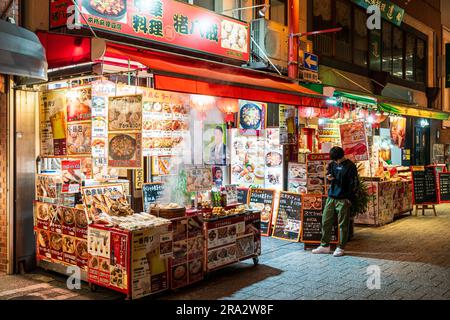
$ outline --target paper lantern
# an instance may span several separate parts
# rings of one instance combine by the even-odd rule
[[[318,117],[320,114],[321,109],[320,108],[308,107],[300,107],[299,110],[299,116],[302,118],[306,118],[310,119],[311,118]]]
[[[223,98],[216,98],[216,105],[219,110],[223,113],[237,113],[239,110],[239,103],[237,99]]]

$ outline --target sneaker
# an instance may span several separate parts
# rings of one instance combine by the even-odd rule
[[[330,248],[329,246],[325,247],[324,246],[320,246],[317,248],[312,250],[312,253],[315,254],[329,254],[330,252]]]
[[[337,247],[334,252],[333,255],[335,257],[340,257],[344,255],[344,249],[342,249],[338,247]]]

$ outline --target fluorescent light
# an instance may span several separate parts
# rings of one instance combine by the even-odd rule
[[[327,104],[333,105],[337,105],[338,103],[338,101],[336,99],[332,98],[328,98],[326,101]]]

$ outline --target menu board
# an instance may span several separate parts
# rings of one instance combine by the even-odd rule
[[[318,128],[318,140],[320,145],[327,143],[333,146],[340,146],[341,144],[339,123],[335,122],[331,120],[324,120],[323,122],[319,123]]]
[[[327,194],[327,181],[326,177],[327,171],[327,167],[330,160],[329,154],[322,153],[318,154],[307,154],[307,190],[308,194],[318,194],[322,195]]]
[[[66,155],[67,151],[66,146],[67,131],[66,110],[66,90],[55,90],[44,92],[40,95],[39,117],[40,125],[40,156],[59,156]]]
[[[143,152],[144,156],[180,156],[190,149],[183,147],[189,136],[189,107],[185,101],[189,101],[189,97],[177,93],[151,90],[144,91],[144,98],[142,111],[143,147]]]
[[[284,192],[281,192],[279,201],[278,206],[277,215],[273,232],[272,237],[290,241],[298,242],[300,237],[301,215],[302,199],[300,194]]]
[[[237,186],[235,185],[227,185],[226,187],[225,185],[226,204],[228,206],[238,204],[238,197]]]
[[[450,203],[450,173],[445,173],[441,172],[440,174],[439,172],[439,202],[442,203]]]
[[[280,129],[269,128],[265,130],[265,136],[266,144],[265,142],[264,165],[265,165],[264,172],[265,170],[264,179],[264,186],[265,188],[281,190],[283,187],[283,148],[280,142]]]
[[[143,197],[143,204],[144,212],[148,212],[150,205],[150,204],[158,202],[162,197],[163,196],[164,186],[162,183],[147,183],[142,186]]]
[[[345,155],[347,158],[353,161],[365,161],[369,160],[368,148],[368,144],[366,135],[365,124],[363,121],[359,121],[340,125],[340,131],[342,147],[344,149]]]
[[[62,180],[60,175],[44,174],[38,174],[36,177],[36,199],[42,202],[53,203],[57,203],[62,187]]]
[[[274,205],[275,191],[267,189],[255,189],[251,188],[250,193],[249,204],[250,208],[260,210],[261,212],[261,235],[265,236],[269,236],[271,227],[273,211],[274,209]]]
[[[140,131],[142,128],[142,95],[132,95],[128,96],[109,97],[108,106],[108,130],[113,132],[120,131],[128,131],[133,130]]]
[[[203,235],[203,223],[201,215],[195,215],[193,216],[180,218],[171,220],[174,232],[173,235],[173,258],[171,262],[171,283],[170,287],[173,289],[179,288],[190,284],[202,280],[204,276],[203,269],[204,271],[203,257],[204,253],[205,241]],[[217,232],[215,234],[217,237]]]
[[[131,208],[128,202],[127,196],[124,190],[124,184],[112,184],[110,185],[104,185],[89,187],[82,187],[81,190],[83,198],[83,203],[89,218],[95,221],[102,219],[102,216],[111,214],[112,215],[131,213]]]
[[[264,188],[265,169],[265,161],[264,157],[265,153],[265,140],[263,136],[245,136],[240,134],[238,129],[231,129],[231,184],[235,184],[246,187],[255,187]]]
[[[307,168],[306,164],[290,162],[288,164],[288,191],[301,194],[302,193],[307,193]]]
[[[120,292],[127,294],[129,291],[130,282],[129,267],[130,246],[129,233],[118,229],[104,229],[104,227],[96,225],[96,226],[91,225],[88,230],[89,258],[88,279],[90,283],[98,284],[104,287],[113,289]]]
[[[191,167],[186,169],[186,174],[187,186],[186,188],[187,192],[194,192],[207,191],[211,189],[213,185],[212,172],[212,167]]]
[[[62,193],[67,193],[71,194],[75,193],[79,193],[82,180],[81,160],[62,160],[61,162],[63,183],[62,188]]]
[[[438,204],[437,185],[436,175],[433,167],[429,167],[413,166],[412,169],[413,192],[413,204]]]
[[[75,266],[85,269],[87,268],[88,251],[87,244],[88,220],[85,212],[82,210],[45,203],[40,202],[36,202],[34,215],[36,238],[36,251],[38,260],[44,260],[56,263]]]
[[[169,288],[169,277],[168,258],[172,256],[172,248],[173,246],[172,237],[168,230],[168,225],[148,228],[132,232],[131,247],[131,272],[132,298],[136,299],[165,290]]]
[[[238,203],[243,204],[247,204],[248,202],[249,189],[247,188],[238,188],[237,191]]]
[[[239,104],[238,123],[240,133],[244,135],[256,135],[265,128],[265,113],[268,106],[264,103],[243,100],[239,100]]]
[[[137,132],[111,133],[111,131],[108,135],[108,167],[131,169],[138,169],[142,168],[143,161],[142,150],[142,134]]]
[[[327,198],[322,196],[308,195],[303,195],[302,198],[301,222],[301,242],[305,243],[316,244],[320,244],[322,235],[322,221],[323,211],[326,199]],[[332,235],[330,243],[337,244],[339,240],[339,230],[337,218],[337,215],[335,215],[335,220],[334,224],[332,228]]]

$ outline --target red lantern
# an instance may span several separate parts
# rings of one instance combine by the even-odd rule
[[[320,108],[310,107],[299,107],[299,115],[301,118],[305,118],[312,119],[310,118],[318,117],[320,114],[321,109]]]
[[[330,106],[327,108],[320,109],[320,117],[325,118],[332,118],[339,112],[340,108],[332,106]]]

